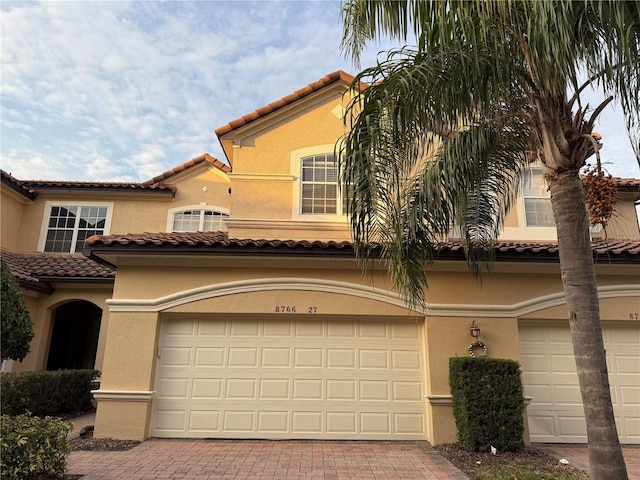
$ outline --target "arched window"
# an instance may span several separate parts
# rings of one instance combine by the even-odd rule
[[[221,211],[222,209],[200,207],[194,208],[171,209],[170,214],[170,223],[168,226],[169,230],[175,232],[191,232],[228,231],[225,220],[229,218],[228,212]]]

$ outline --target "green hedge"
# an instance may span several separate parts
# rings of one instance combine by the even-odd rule
[[[11,373],[1,373],[0,378],[0,389],[2,393],[0,404],[3,414],[12,415],[18,415],[29,412],[34,415],[41,417],[66,413],[77,413],[89,410],[92,406],[92,396],[90,391],[96,387],[95,380],[100,372],[96,370],[59,370],[55,371],[42,371]]]
[[[524,427],[523,420],[524,402],[519,363],[512,360],[500,359],[458,357],[449,359],[449,378],[453,400],[453,409],[460,443],[469,450],[475,451],[487,449],[492,446],[501,451],[520,451],[523,447],[523,437]]]
[[[57,418],[49,417],[41,418],[28,415],[11,416],[2,415],[0,420],[1,440],[0,456],[1,480],[26,480],[44,477],[61,477],[65,474],[67,466],[67,456],[71,448],[67,440],[67,434],[72,430],[72,425]]]

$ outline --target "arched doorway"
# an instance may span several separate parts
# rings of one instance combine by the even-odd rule
[[[53,312],[53,327],[46,370],[66,369],[94,369],[102,313],[101,309],[89,301],[80,301],[73,301],[60,306]]]

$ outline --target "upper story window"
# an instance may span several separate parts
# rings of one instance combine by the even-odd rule
[[[547,227],[554,227],[555,223],[551,205],[551,200],[547,188],[543,173],[540,168],[531,168],[528,177],[524,180],[523,192],[526,226]]]
[[[171,231],[175,232],[220,231],[228,231],[225,220],[229,218],[228,213],[224,213],[216,210],[200,208],[198,209],[193,209],[173,211],[171,215]]]
[[[73,253],[81,251],[85,240],[92,235],[100,235],[108,233],[108,226],[110,219],[110,204],[52,204],[48,203],[45,212],[49,212],[40,242],[39,250],[46,252]]]
[[[301,158],[301,214],[310,214],[341,215],[346,212],[346,204],[340,193],[338,182],[338,167],[335,156],[331,154],[320,154]]]

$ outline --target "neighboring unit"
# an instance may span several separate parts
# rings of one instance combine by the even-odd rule
[[[143,183],[115,183],[20,180],[2,172],[2,256],[23,287],[36,332],[28,358],[12,366],[14,371],[67,368],[96,368],[102,371],[94,436],[141,440],[150,437],[427,440],[434,444],[457,440],[448,384],[448,358],[469,355],[470,327],[475,319],[490,357],[511,358],[522,363],[530,440],[542,442],[586,442],[586,434],[570,338],[550,202],[539,171],[533,168],[520,200],[507,219],[496,252],[495,270],[479,284],[467,269],[461,245],[453,238],[446,243],[430,274],[426,311],[410,309],[394,290],[383,264],[374,262],[364,273],[355,258],[339,182],[334,143],[344,134],[343,114],[353,76],[337,71],[300,90],[215,130],[225,152],[225,162],[203,155]],[[618,178],[619,200],[606,234],[593,230],[601,310],[614,406],[622,443],[640,444],[640,235],[634,204],[640,197],[640,180]]]

